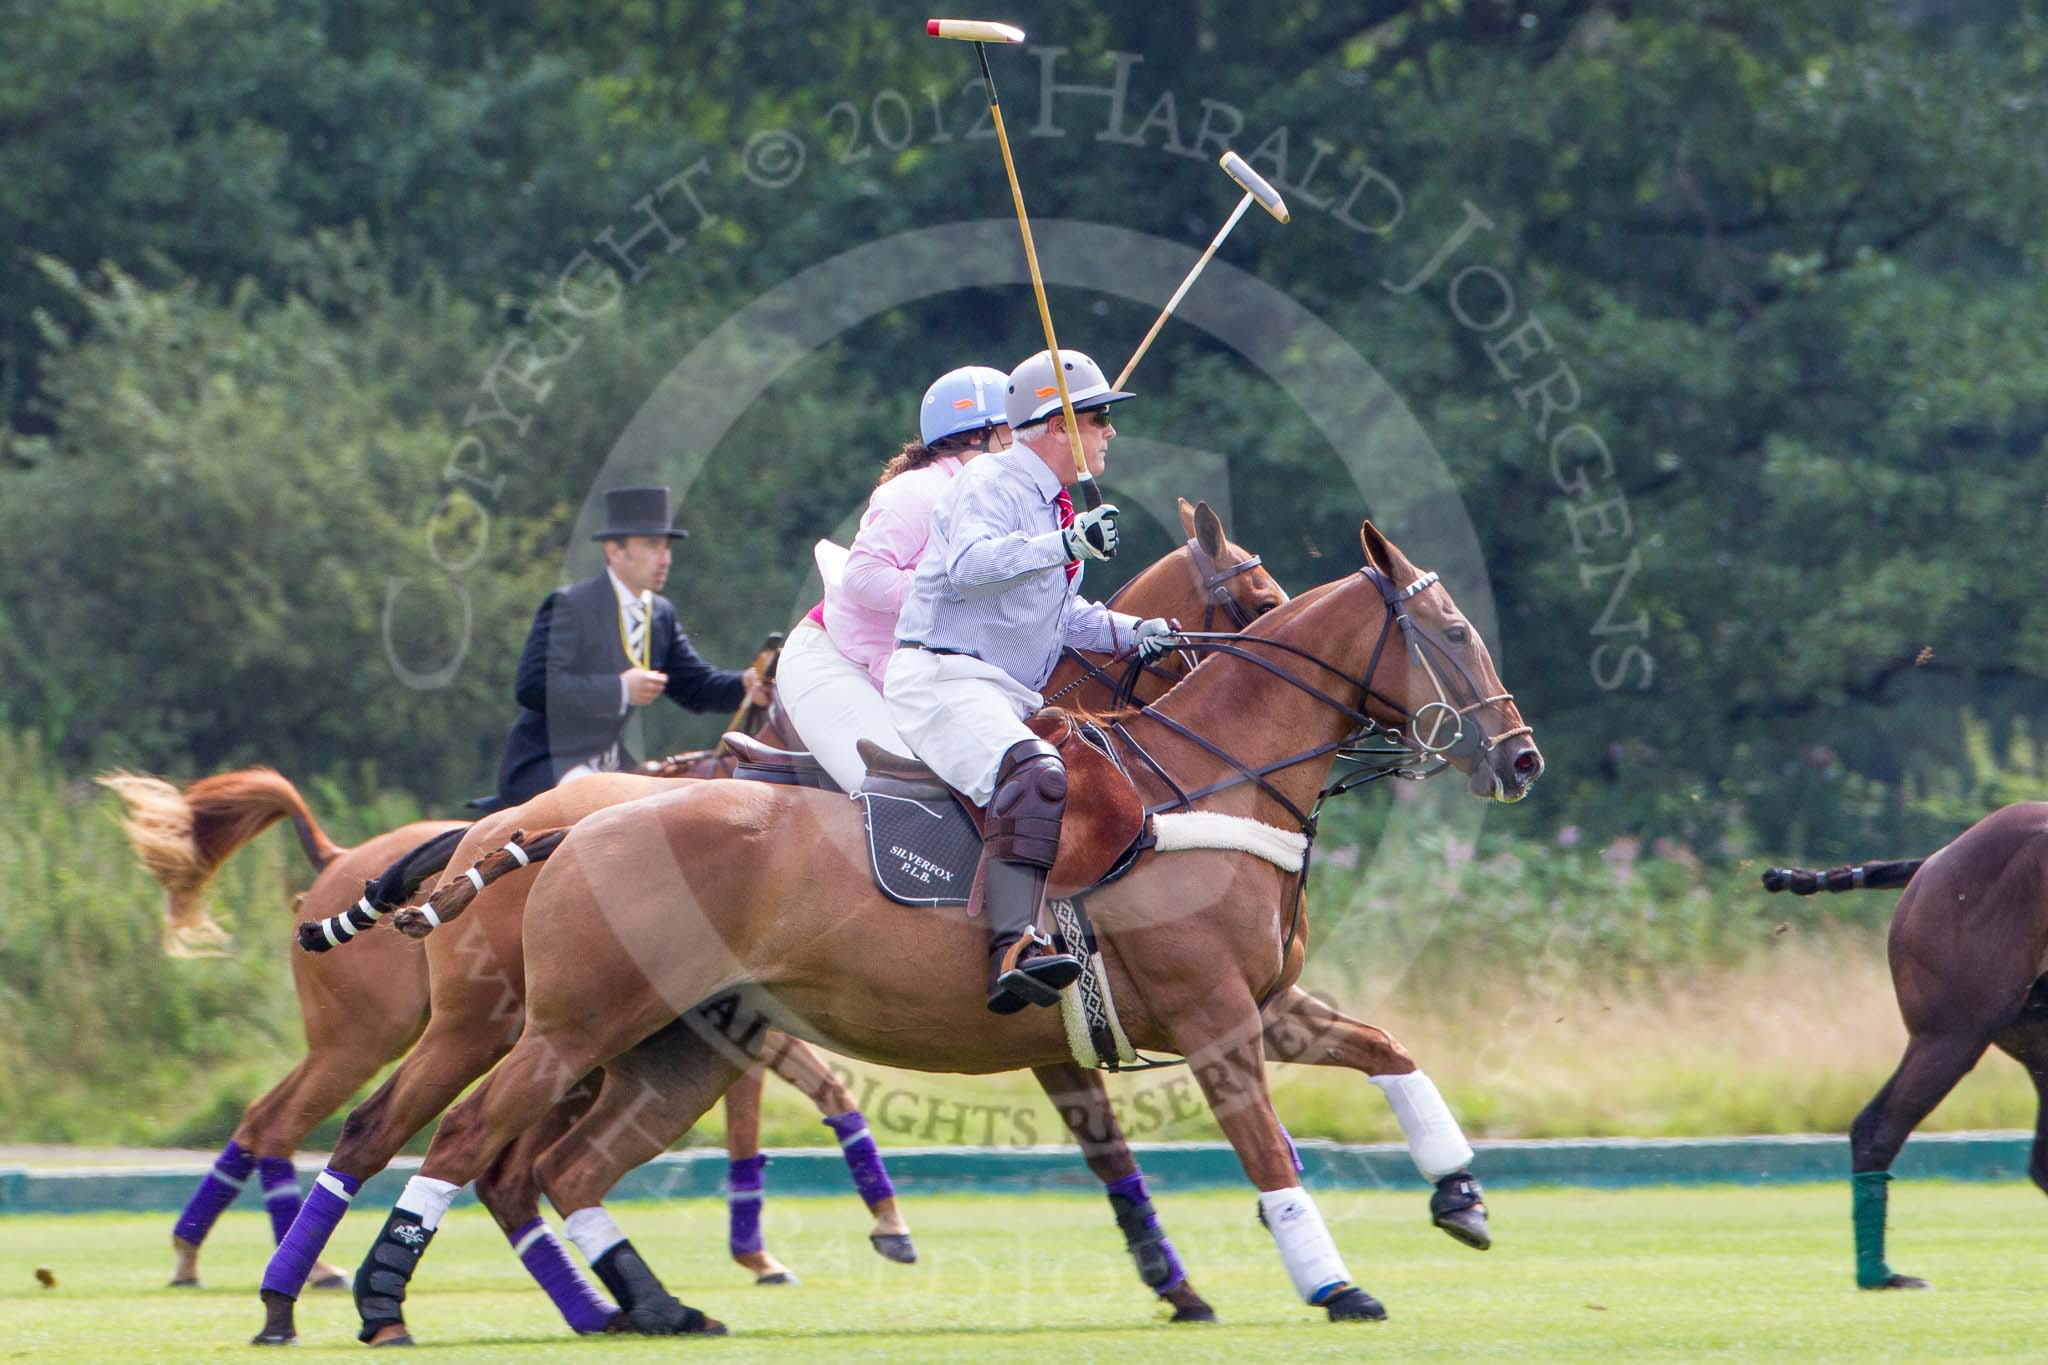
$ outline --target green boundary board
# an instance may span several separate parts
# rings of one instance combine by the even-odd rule
[[[1501,1189],[1539,1185],[1617,1188],[1696,1183],[1788,1183],[1837,1181],[1849,1174],[1846,1137],[1818,1135],[1706,1139],[1598,1139],[1479,1142],[1473,1168],[1487,1186]],[[105,1211],[177,1211],[207,1167],[183,1162],[176,1165],[66,1169],[0,1168],[0,1213],[75,1213]],[[1071,1147],[884,1149],[890,1172],[907,1195],[960,1192],[1095,1191],[1100,1188]],[[1909,1141],[1894,1170],[1901,1178],[2014,1180],[2026,1178],[2032,1135],[2018,1132],[1928,1134]],[[1314,1188],[1416,1188],[1420,1179],[1403,1145],[1300,1142],[1305,1185]],[[1134,1149],[1154,1191],[1243,1186],[1243,1174],[1230,1148],[1222,1143],[1136,1144]],[[670,1152],[625,1177],[611,1197],[613,1201],[691,1198],[718,1194],[727,1165],[722,1150]],[[770,1195],[845,1195],[850,1186],[839,1152],[830,1148],[775,1150],[767,1176]],[[368,1208],[388,1208],[419,1161],[405,1157],[370,1182],[358,1197]]]

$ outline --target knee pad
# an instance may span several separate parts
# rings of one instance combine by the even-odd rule
[[[988,807],[984,833],[986,851],[989,857],[1050,869],[1056,858],[1067,790],[1067,774],[1057,749],[1046,741],[1036,738],[1018,743],[1005,753],[998,770],[996,787]]]

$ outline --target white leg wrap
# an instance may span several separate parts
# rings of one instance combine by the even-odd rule
[[[586,1261],[593,1264],[613,1247],[626,1239],[608,1213],[599,1205],[569,1213],[563,1224],[563,1232],[579,1249]]]
[[[1385,1093],[1421,1174],[1432,1182],[1468,1166],[1474,1156],[1472,1149],[1433,1082],[1420,1070],[1402,1075],[1371,1076],[1371,1082]]]
[[[396,1209],[413,1213],[419,1217],[422,1226],[429,1231],[435,1230],[462,1187],[439,1179],[416,1175],[411,1177],[395,1204]]]
[[[1332,1290],[1349,1282],[1349,1275],[1315,1204],[1301,1187],[1292,1187],[1259,1194],[1259,1207],[1264,1220],[1274,1238],[1296,1290],[1309,1304],[1319,1304]]]

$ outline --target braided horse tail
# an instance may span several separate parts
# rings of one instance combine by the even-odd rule
[[[459,917],[485,887],[517,869],[545,861],[569,834],[572,825],[537,832],[529,838],[523,831],[516,831],[504,846],[485,855],[460,877],[449,879],[433,892],[424,905],[400,910],[393,918],[394,927],[411,938],[424,938],[440,925]]]
[[[338,947],[374,925],[388,911],[404,902],[425,880],[443,871],[469,827],[460,826],[437,835],[412,848],[375,877],[367,880],[360,900],[345,911],[322,920],[300,922],[297,932],[297,944],[305,951],[319,953]]]
[[[208,911],[200,895],[222,865],[241,847],[281,818],[291,818],[306,857],[317,872],[346,851],[328,839],[292,782],[270,768],[254,767],[200,779],[181,790],[160,778],[123,770],[100,775],[97,782],[120,797],[127,807],[122,825],[134,854],[165,893],[163,948],[172,957],[221,956],[227,952],[228,935]]]
[[[1769,868],[1761,874],[1764,887],[1769,892],[1788,891],[1795,895],[1809,895],[1824,891],[1829,892],[1904,887],[1927,859],[1878,861],[1819,870],[1800,868]]]

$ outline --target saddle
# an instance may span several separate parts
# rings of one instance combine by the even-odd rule
[[[858,747],[870,775],[858,797],[865,807],[872,871],[879,889],[901,903],[915,905],[968,904],[979,864],[985,812],[952,789],[921,761],[891,753],[863,739]],[[1048,881],[1048,898],[1067,898],[1102,883],[1131,859],[1146,829],[1146,809],[1131,782],[1090,727],[1061,708],[1046,708],[1028,719],[1027,727],[1057,748],[1068,773],[1068,791],[1057,856]],[[779,750],[734,733],[724,737],[740,762],[735,777],[838,791],[811,755]]]

